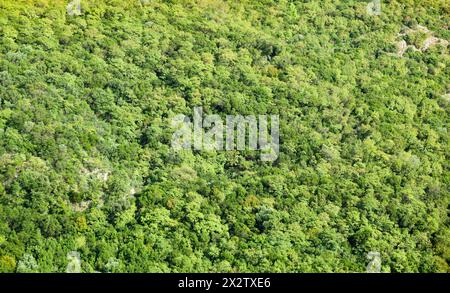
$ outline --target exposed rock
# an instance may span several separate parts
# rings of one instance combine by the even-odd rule
[[[397,56],[402,57],[405,52],[410,48],[415,51],[425,52],[427,50],[431,47],[435,45],[441,45],[447,47],[449,43],[447,40],[438,38],[434,36],[434,32],[431,31],[426,27],[419,25],[417,25],[414,29],[410,28],[403,29],[398,35],[401,39],[401,40],[397,42]],[[420,33],[420,32],[425,34],[428,36],[423,43],[419,48],[411,44],[409,46],[404,38],[411,34]]]
[[[430,47],[434,45],[440,44],[441,45],[445,47],[447,47],[449,42],[446,40],[434,37],[435,36],[432,36],[427,38],[422,46],[421,51],[425,51]]]
[[[401,57],[406,51],[408,47],[408,46],[405,40],[402,40],[397,43],[397,55]]]

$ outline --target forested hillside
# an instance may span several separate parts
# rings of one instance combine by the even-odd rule
[[[450,5],[448,0],[382,1],[380,15],[367,12],[368,1],[332,0],[317,1],[235,0],[81,0],[81,12],[68,14],[66,0],[0,0],[0,272],[62,272],[79,269],[83,272],[365,272],[370,252],[380,253],[382,272],[450,272],[449,182],[450,69],[449,46]],[[277,161],[263,162],[256,151],[173,151],[170,118],[180,113],[190,116],[195,105],[208,114],[280,115],[280,152]]]

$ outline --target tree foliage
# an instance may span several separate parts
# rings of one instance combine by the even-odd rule
[[[407,50],[401,57],[395,53],[400,31],[425,25],[438,39],[449,40],[449,7],[445,1],[383,1],[381,15],[367,15],[365,1],[221,1],[211,0],[135,1],[103,0],[81,1],[81,15],[67,15],[65,0],[3,0],[0,4],[0,272],[65,272],[70,261],[66,256],[75,250],[80,256],[82,272],[363,272],[367,265],[367,252],[380,252],[382,272],[448,272],[450,260],[449,185],[449,110],[450,72],[448,48],[438,43],[423,51]],[[170,147],[170,118],[179,113],[189,115],[194,106],[202,106],[207,114],[229,115],[280,114],[280,158],[274,162],[261,162],[255,152],[174,152]],[[427,37],[423,33],[406,36],[408,44],[420,45]]]

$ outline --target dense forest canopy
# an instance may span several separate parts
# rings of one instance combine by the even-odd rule
[[[174,272],[366,272],[368,252],[380,253],[382,272],[450,272],[449,184],[449,124],[450,82],[448,42],[449,38],[450,8],[448,0],[381,1],[381,14],[367,13],[368,1],[326,0],[322,1],[121,0],[81,0],[81,10],[69,16],[66,0],[1,0],[0,5],[0,272]],[[195,105],[210,114],[264,114],[280,116],[280,154],[275,162],[262,162],[255,151],[175,151],[169,146],[172,134],[169,119],[177,114],[191,115]]]

